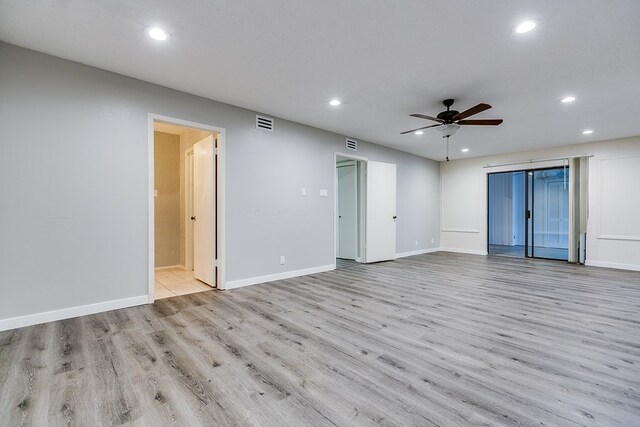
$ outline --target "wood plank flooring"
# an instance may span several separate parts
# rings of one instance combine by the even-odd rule
[[[149,305],[24,328],[0,333],[0,426],[124,425],[141,426],[246,426],[366,426],[370,425],[461,426],[495,425],[518,426],[640,426],[640,273],[569,265],[561,262],[442,253],[435,253],[371,265],[363,265],[224,292],[212,291],[165,299]]]

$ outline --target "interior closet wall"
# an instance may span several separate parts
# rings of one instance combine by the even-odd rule
[[[155,198],[155,267],[174,266],[180,264],[180,206],[181,202],[180,191],[180,136],[161,132],[154,132],[154,181],[157,194]]]

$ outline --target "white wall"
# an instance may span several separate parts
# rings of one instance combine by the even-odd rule
[[[487,237],[487,172],[515,170],[531,167],[539,168],[562,165],[562,161],[489,168],[482,168],[486,165],[534,159],[540,159],[589,154],[595,155],[589,162],[589,214],[587,230],[587,264],[601,266],[640,270],[640,172],[640,137],[573,145],[564,147],[503,155],[462,160],[441,163],[441,183],[442,210],[441,247],[444,249],[472,253],[486,253]]]
[[[147,128],[148,112],[219,127],[226,129],[226,272],[227,282],[332,265],[334,261],[334,151],[344,151],[344,136],[276,118],[274,134],[256,130],[254,112],[9,45],[0,42],[0,329],[23,321],[1,323],[2,319],[113,301],[109,308],[137,301],[147,293],[147,175]],[[439,247],[439,164],[430,160],[360,141],[357,154],[378,161],[396,163],[398,172],[397,241],[398,253]],[[329,197],[319,198],[319,189],[328,189]],[[286,255],[287,264],[279,265],[280,255]],[[307,197],[300,197],[300,188],[307,188]]]

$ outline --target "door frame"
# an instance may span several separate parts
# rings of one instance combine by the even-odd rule
[[[188,270],[193,270],[193,248],[194,244],[193,237],[193,222],[190,217],[193,216],[193,194],[194,196],[193,186],[194,182],[193,177],[193,146],[185,151],[184,162],[185,167],[184,169],[185,195],[184,199],[185,211],[184,219],[185,235],[185,263],[184,267]],[[190,203],[190,211],[187,213],[187,207]]]
[[[147,148],[147,177],[147,193],[148,197],[147,218],[148,225],[147,232],[147,260],[148,302],[153,303],[155,299],[154,274],[155,266],[154,252],[155,248],[155,217],[154,210],[155,206],[154,189],[154,122],[160,122],[218,133],[218,147],[216,151],[216,191],[217,195],[216,212],[216,227],[217,231],[216,240],[217,264],[216,285],[217,289],[226,289],[225,238],[225,179],[226,171],[225,166],[226,152],[225,135],[225,128],[162,115],[153,113],[147,113],[147,131],[148,135]]]
[[[358,210],[361,201],[359,187],[360,178],[359,165],[357,160],[345,160],[343,164],[336,163],[336,173],[338,174],[338,170],[343,167],[353,167],[355,175],[355,207],[356,225],[355,223],[356,231],[356,243],[354,260],[358,259],[360,244],[359,238],[360,234],[360,216]],[[340,244],[341,240],[339,237],[341,233],[341,222],[337,220],[341,218],[340,212],[338,212],[340,205],[339,201],[340,195],[340,179],[338,175],[337,180],[338,182],[336,189],[336,214],[337,218],[336,233],[336,256],[341,255]]]
[[[524,258],[535,259],[540,259],[558,261],[567,261],[554,258],[547,258],[535,256],[534,244],[535,238],[532,231],[532,238],[530,242],[528,234],[529,230],[529,218],[527,218],[527,211],[531,210],[531,221],[533,225],[534,209],[534,200],[533,196],[531,206],[529,206],[529,191],[533,195],[535,183],[529,189],[528,173],[532,172],[562,168],[566,166],[561,165],[559,166],[549,166],[527,169],[510,169],[493,172],[487,172],[486,177],[486,186],[487,190],[486,199],[487,224],[486,237],[486,245],[487,255],[491,255],[489,249],[490,245],[489,241],[490,237],[490,223],[491,223],[489,202],[490,190],[489,175],[505,173],[525,172],[524,189],[525,215],[524,227]],[[529,243],[532,244],[531,255],[528,255],[528,251]],[[567,180],[569,177],[569,170],[570,166],[566,165]]]
[[[360,184],[358,187],[358,202],[361,208],[358,215],[358,245],[360,249],[356,258],[356,262],[363,263],[365,259],[366,247],[366,217],[365,213],[366,199],[366,183],[364,179],[366,172],[366,166],[368,158],[338,151],[334,151],[333,166],[334,188],[333,230],[333,268],[336,269],[337,245],[338,241],[337,236],[337,232],[338,228],[337,219],[338,191],[337,164],[337,158],[338,156],[350,159],[359,162],[363,162],[365,167],[360,170],[358,177]]]

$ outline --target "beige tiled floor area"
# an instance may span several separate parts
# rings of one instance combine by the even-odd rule
[[[155,269],[155,299],[159,299],[188,294],[215,289],[210,286],[194,278],[193,271],[186,271],[180,267],[165,269]]]

